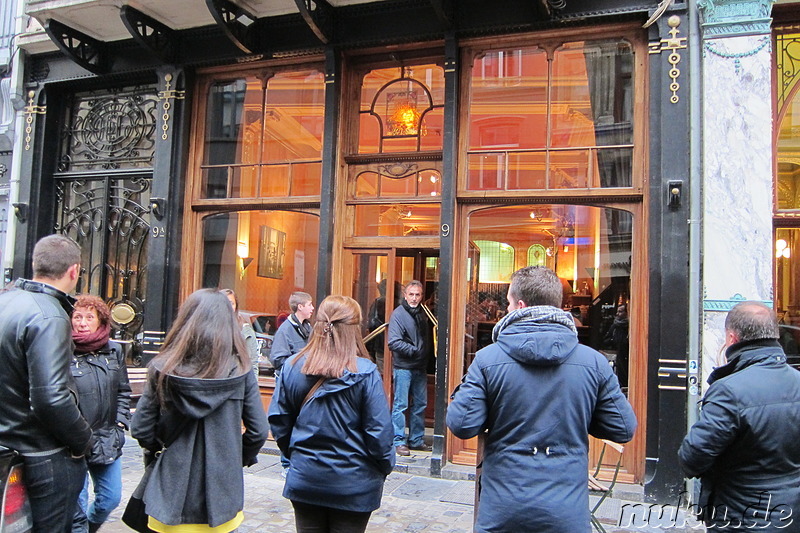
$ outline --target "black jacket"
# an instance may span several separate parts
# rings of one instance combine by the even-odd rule
[[[423,370],[427,369],[429,355],[431,351],[430,337],[419,327],[419,323],[423,322],[427,328],[427,318],[420,306],[417,307],[418,313],[422,313],[426,321],[419,321],[411,315],[404,305],[400,305],[393,312],[390,319],[388,330],[388,346],[393,356],[393,367],[400,369],[410,369]]]
[[[130,424],[130,411],[129,407],[131,394],[124,354],[119,344],[110,341],[106,346],[95,352],[84,354],[75,354],[72,359],[71,369],[78,393],[81,413],[90,425],[95,437],[92,451],[87,460],[89,464],[108,465],[121,456],[125,431],[117,423],[123,424],[127,428]]]
[[[92,431],[79,411],[69,366],[73,352],[73,343],[71,339],[71,322],[69,317],[74,299],[52,286],[21,279],[16,282],[15,287],[0,294],[0,416],[0,444],[26,454],[55,451],[67,447],[75,456],[89,452]]]
[[[787,365],[784,353],[777,341],[768,339],[738,343],[727,349],[728,363],[712,372],[709,381],[710,385],[703,399],[700,416],[685,438],[678,452],[683,469],[688,476],[701,478],[702,487],[700,505],[706,513],[704,517],[707,525],[714,525],[714,531],[797,531],[800,508],[800,392],[800,372]],[[769,506],[769,520],[764,519]]]
[[[175,439],[159,458],[148,482],[144,496],[148,514],[165,524],[207,524],[214,527],[233,519],[244,506],[243,467],[257,463],[257,456],[268,435],[268,426],[255,375],[252,371],[226,378],[216,379],[185,378],[171,375],[167,377],[171,393],[165,408],[161,408],[154,392],[158,370],[150,368],[146,387],[133,416],[131,432],[142,447],[152,451],[160,450],[164,442]]]

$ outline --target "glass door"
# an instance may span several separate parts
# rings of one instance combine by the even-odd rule
[[[439,276],[439,252],[435,249],[403,248],[390,248],[377,250],[351,250],[351,256],[350,294],[362,307],[362,330],[369,353],[378,366],[383,377],[387,399],[392,397],[392,359],[387,343],[389,321],[394,310],[404,302],[403,288],[412,280],[420,280],[424,287],[423,304],[427,309],[431,336],[435,338],[435,323]],[[428,356],[428,400],[426,412],[426,425],[432,426],[434,406],[435,347]]]

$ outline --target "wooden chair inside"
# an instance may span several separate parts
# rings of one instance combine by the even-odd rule
[[[594,471],[589,472],[588,481],[590,494],[594,494],[599,496],[598,500],[590,510],[592,526],[600,533],[606,533],[605,529],[597,517],[596,513],[607,497],[611,495],[618,478],[622,463],[624,446],[620,444],[607,440],[602,440],[602,447]],[[613,465],[613,473],[610,480],[601,482],[598,478],[601,468],[605,465]],[[606,456],[607,452],[610,457]]]

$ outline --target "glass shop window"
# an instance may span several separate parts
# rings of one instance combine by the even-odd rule
[[[320,196],[321,162],[324,121],[324,77],[321,72],[311,70],[273,73],[267,77],[247,76],[239,79],[215,82],[209,87],[207,104],[201,191],[201,198],[264,198],[298,196]]]
[[[563,43],[551,52],[539,47],[485,51],[475,57],[469,78],[467,190],[499,191],[550,189],[588,189],[632,186],[633,134],[633,47],[623,39]]]

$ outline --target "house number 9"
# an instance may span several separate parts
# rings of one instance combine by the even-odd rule
[[[442,237],[448,237],[450,233],[450,228],[449,224],[442,224],[441,227],[441,231]]]
[[[166,231],[165,227],[161,226],[152,226],[151,231],[153,238],[164,238],[166,235]]]

